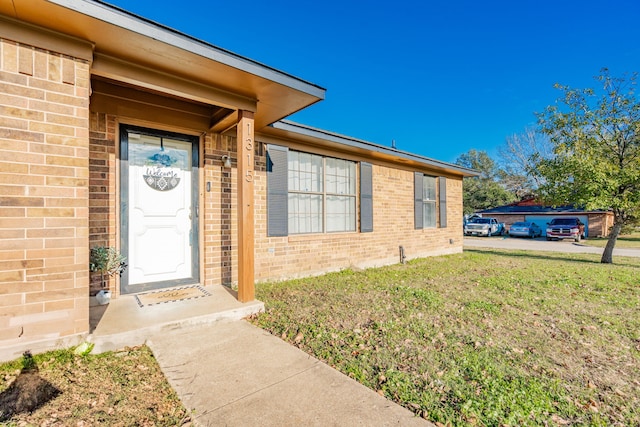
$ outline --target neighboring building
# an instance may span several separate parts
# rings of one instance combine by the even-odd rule
[[[399,246],[409,258],[462,252],[462,178],[477,174],[465,168],[283,120],[290,115],[323,99],[326,91],[313,84],[177,32],[96,0],[23,0],[0,2],[0,348],[22,349],[78,343],[89,333],[89,298],[99,290],[99,278],[89,274],[89,249],[101,245],[118,247],[127,258],[128,267],[121,278],[111,278],[109,285],[116,299],[150,290],[196,283],[206,286],[237,284],[240,302],[254,299],[254,282],[317,274],[352,267],[369,267],[399,262]]]
[[[610,228],[613,226],[613,213],[609,211],[593,210],[595,211],[588,211],[570,206],[565,206],[553,207],[540,205],[535,199],[526,199],[522,201],[499,207],[484,210],[477,213],[487,217],[494,217],[505,224],[508,230],[512,224],[519,221],[528,221],[533,222],[540,226],[545,237],[547,224],[552,219],[558,217],[578,217],[585,225],[585,231],[586,237],[601,237],[608,236]]]

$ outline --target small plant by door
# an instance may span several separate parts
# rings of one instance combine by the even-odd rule
[[[101,277],[101,286],[102,290],[96,296],[101,305],[110,302],[110,291],[106,287],[105,275],[112,276],[116,274],[116,273],[121,274],[127,266],[125,263],[126,258],[114,247],[100,246],[90,249],[90,272],[99,272]]]

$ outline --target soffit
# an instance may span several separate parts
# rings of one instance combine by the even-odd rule
[[[258,129],[294,113],[324,98],[325,89],[264,65],[224,50],[101,2],[86,0],[14,0],[0,3],[0,13],[39,26],[93,43],[95,54],[118,59],[123,62],[208,86],[238,96],[257,101],[255,120]]]
[[[224,122],[228,116],[234,116],[233,111],[219,106],[169,96],[165,93],[142,90],[137,86],[124,84],[118,81],[113,81],[93,76],[92,81],[92,90],[90,107],[92,111],[106,113],[129,118],[153,121],[162,121],[175,126],[181,125],[186,128],[201,131],[206,131],[216,124]]]

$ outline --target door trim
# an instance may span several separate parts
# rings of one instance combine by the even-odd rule
[[[125,124],[120,124],[120,239],[120,251],[128,260],[129,250],[129,169],[128,165],[129,147],[128,135],[129,131],[146,135],[177,140],[191,143],[191,206],[193,214],[191,220],[191,260],[192,268],[191,277],[176,280],[160,281],[129,285],[129,273],[127,268],[122,274],[120,281],[120,294],[131,294],[188,284],[197,284],[200,280],[200,256],[199,243],[200,239],[199,224],[199,146],[200,138],[197,136]]]

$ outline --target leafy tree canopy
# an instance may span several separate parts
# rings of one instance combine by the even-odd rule
[[[540,195],[548,202],[555,205],[571,203],[590,209],[612,209],[614,216],[614,223],[602,259],[602,263],[611,263],[613,250],[619,234],[623,226],[637,223],[640,218],[640,103],[636,97],[635,90],[637,74],[621,77],[613,77],[606,68],[595,78],[602,86],[597,89],[574,89],[560,84],[555,86],[564,93],[554,105],[548,107],[538,117],[541,131],[548,135],[553,148],[553,156],[549,158],[534,155],[536,173],[543,183],[539,188]]]

